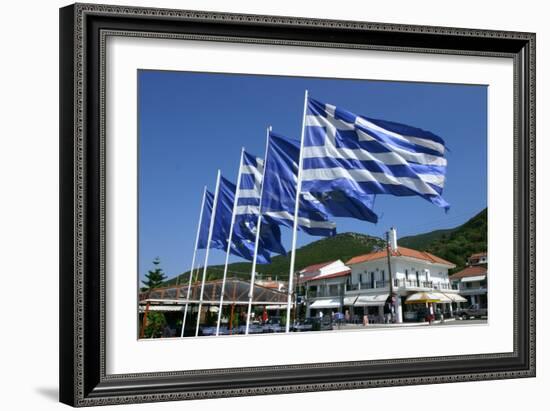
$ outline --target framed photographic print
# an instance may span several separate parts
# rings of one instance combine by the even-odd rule
[[[535,376],[535,34],[527,33],[81,4],[60,9],[61,235],[60,303],[60,400],[66,404],[80,406],[527,377]]]

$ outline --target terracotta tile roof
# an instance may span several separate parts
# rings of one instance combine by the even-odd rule
[[[307,273],[311,273],[316,271],[326,266],[335,262],[336,260],[334,261],[330,261],[328,262],[311,265],[306,267],[301,270],[300,269],[300,273],[304,273],[303,274]]]
[[[399,246],[397,250],[391,252],[391,255],[397,257],[407,257],[429,262],[432,263],[447,265],[451,267],[455,267],[455,264],[427,252],[421,251]],[[386,250],[379,251],[367,254],[354,257],[347,261],[345,265],[350,265],[386,258],[387,254]]]
[[[487,267],[478,265],[471,265],[473,266],[469,266],[462,270],[450,276],[449,277],[450,280],[456,279],[460,279],[466,277],[485,275],[487,274]]]
[[[320,280],[339,277],[349,275],[351,272],[350,268],[336,273],[333,273],[325,275],[317,275],[300,277],[298,281],[300,283],[308,282],[311,281]]]
[[[269,288],[278,289],[281,284],[281,282],[277,281],[270,281],[267,280],[263,281],[257,281],[256,283],[266,288]]]
[[[471,255],[469,258],[478,258],[482,257],[487,256],[487,252],[479,252],[481,253],[476,253]]]

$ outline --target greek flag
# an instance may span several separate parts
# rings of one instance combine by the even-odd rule
[[[225,178],[221,177],[220,181],[213,227],[211,248],[227,249],[228,242],[230,235],[230,228],[233,212],[236,189],[236,185]],[[253,235],[250,233],[243,237],[242,233],[238,233],[233,230],[230,250],[230,254],[252,261],[254,252],[254,241],[249,238]],[[262,249],[258,251],[258,262],[263,263],[270,263],[270,254],[265,250]]]
[[[264,160],[249,153],[244,150],[240,173],[240,184],[237,195],[237,203],[234,229],[234,233],[240,238],[247,238],[255,243],[260,203],[262,178],[264,165]],[[281,242],[281,233],[278,225],[263,220],[261,226],[259,244],[259,250],[264,250],[273,252],[279,254],[287,254]]]
[[[270,130],[265,168],[266,167],[262,193],[262,204],[261,211],[264,217],[276,223],[292,228],[293,226],[295,208],[298,164],[299,159],[300,145],[298,141],[285,138],[275,133]],[[311,235],[320,236],[332,236],[336,234],[336,224],[328,220],[327,215],[320,210],[318,200],[312,197],[306,198],[302,196],[300,200],[298,216],[298,228]]]
[[[446,174],[445,143],[440,137],[428,131],[406,125],[388,121],[366,118],[329,104],[325,104],[310,98],[307,102],[307,109],[305,125],[302,179],[302,190],[316,194],[337,191],[350,198],[358,198],[374,194],[389,194],[397,196],[410,196],[417,195],[448,211],[450,205],[441,197]]]
[[[199,237],[197,245],[197,249],[206,249],[207,247],[208,235],[210,222],[211,218],[214,199],[214,195],[210,191],[206,191],[205,196],[204,202],[203,206],[202,217],[200,224],[199,233]],[[210,248],[223,248],[223,244],[218,246],[214,245]]]

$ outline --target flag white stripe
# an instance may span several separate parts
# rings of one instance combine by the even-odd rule
[[[332,222],[328,221],[316,221],[303,217],[298,217],[298,225],[303,226],[309,228],[321,228],[332,229],[336,228],[336,224]],[[294,217],[290,212],[286,211],[276,211],[278,212],[272,211],[274,212],[265,212],[264,215],[275,218],[279,218],[291,221],[294,221]]]
[[[426,147],[435,150],[439,152],[443,155],[445,154],[445,147],[443,144],[436,142],[432,140],[426,139],[419,137],[415,137],[411,136],[403,135],[403,139],[404,138],[412,143]]]
[[[388,174],[371,172],[363,169],[354,169],[350,170],[339,168],[309,169],[303,169],[302,174],[303,181],[320,180],[326,181],[343,178],[359,182],[368,182],[372,181],[382,183],[380,184],[402,185],[419,193],[433,195],[439,195],[435,190],[423,181],[417,178],[403,177],[395,177]]]
[[[261,181],[262,176],[260,170],[257,168],[251,165],[243,165],[241,169],[241,172],[244,174],[250,174],[254,176],[255,180],[260,181]]]
[[[260,195],[258,191],[254,189],[240,189],[242,190],[238,190],[238,197],[241,198],[260,198]]]
[[[405,165],[410,166],[409,162],[401,155],[394,153],[373,153],[360,149],[337,148],[332,143],[324,146],[314,146],[304,147],[303,158],[309,158],[330,157],[340,159],[345,159],[361,161],[376,161],[388,165]],[[447,166],[447,161],[445,158],[433,156],[428,156],[423,160],[430,160],[423,162],[414,161],[420,164],[439,166]]]
[[[259,207],[257,206],[250,205],[247,205],[243,206],[237,206],[236,210],[236,214],[239,215],[243,215],[247,214],[256,215],[259,213]]]

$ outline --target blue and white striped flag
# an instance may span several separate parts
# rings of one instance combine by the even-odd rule
[[[236,185],[223,177],[221,177],[220,181],[214,222],[213,227],[211,248],[218,248],[226,250],[230,234],[230,229],[236,190]],[[238,256],[250,261],[253,259],[254,249],[254,241],[250,239],[251,233],[244,236],[234,230],[231,236],[232,240],[229,250],[232,255]],[[269,252],[260,248],[258,251],[258,261],[261,263],[271,263]]]
[[[262,215],[278,224],[292,228],[293,226],[295,208],[298,164],[299,159],[300,145],[298,141],[285,138],[270,131],[267,153],[267,159],[262,194]],[[311,235],[320,236],[332,236],[336,234],[336,226],[334,222],[329,221],[327,215],[319,209],[317,200],[313,198],[307,198],[301,197],[298,215],[298,228]]]
[[[307,112],[305,124],[302,178],[302,191],[316,193],[339,191],[350,197],[378,194],[389,194],[397,196],[409,196],[418,195],[447,211],[450,206],[441,196],[444,184],[447,162],[445,155],[445,143],[440,137],[428,131],[402,124],[359,116],[340,108],[311,99],[307,100]]]
[[[255,242],[259,211],[264,160],[249,153],[244,150],[241,168],[240,187],[238,188],[237,199],[237,205],[235,218],[234,231],[238,237],[245,238]],[[279,254],[286,254],[286,251],[281,242],[281,232],[279,226],[270,222],[263,220],[261,224],[259,247],[259,254],[264,250],[270,251]]]

